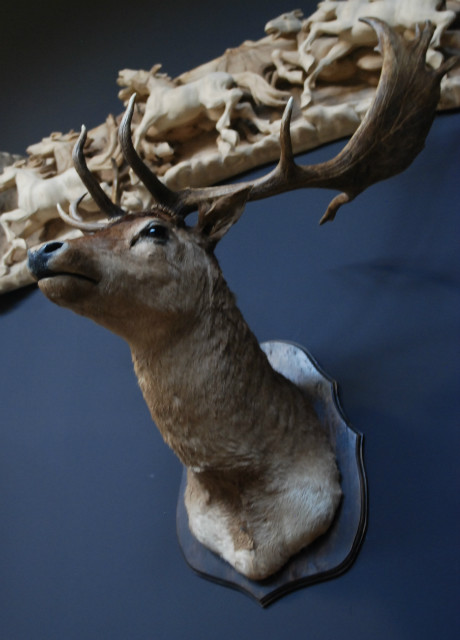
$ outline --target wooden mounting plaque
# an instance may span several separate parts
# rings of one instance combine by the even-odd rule
[[[188,518],[184,503],[184,495],[186,483],[186,472],[184,468],[177,509],[177,529],[179,542],[187,562],[200,576],[243,592],[254,598],[261,606],[267,606],[282,596],[294,590],[317,582],[336,577],[347,570],[356,558],[365,535],[367,524],[367,485],[363,461],[363,436],[352,428],[347,422],[339,402],[336,383],[325,374],[305,349],[292,343],[280,341],[270,341],[261,345],[273,367],[302,388],[312,398],[318,415],[328,432],[335,451],[341,475],[343,498],[333,523],[326,533],[291,559],[281,570],[269,578],[262,581],[252,581],[241,575],[226,562],[199,543],[191,533],[188,526]]]

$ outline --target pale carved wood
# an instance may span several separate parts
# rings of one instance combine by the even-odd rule
[[[374,94],[381,68],[381,55],[373,49],[377,42],[373,29],[358,19],[364,16],[374,16],[384,20],[409,40],[414,37],[417,24],[430,20],[434,25],[434,33],[427,49],[426,63],[437,69],[460,49],[458,28],[451,28],[460,7],[459,2],[448,2],[446,8],[438,8],[437,0],[409,0],[403,3],[396,0],[349,0],[345,2],[323,1],[312,16],[304,18],[300,11],[293,11],[273,19],[265,26],[266,36],[255,42],[247,42],[204,65],[170,79],[157,63],[150,71],[125,69],[119,73],[120,98],[126,104],[133,93],[138,93],[133,120],[135,146],[150,168],[171,188],[198,187],[209,185],[278,158],[281,117],[289,95],[294,98],[291,128],[293,151],[297,153],[353,133],[366,114]],[[29,147],[27,158],[14,163],[0,175],[0,191],[4,194],[0,216],[0,291],[7,291],[31,283],[26,264],[26,250],[48,240],[68,238],[80,234],[63,222],[57,213],[57,204],[66,205],[82,195],[84,188],[72,162],[72,150],[79,134],[72,131],[66,134],[53,133],[42,141]],[[149,208],[153,200],[141,181],[130,179],[117,136],[120,117],[110,116],[101,125],[89,131],[86,146],[89,166],[110,197],[118,192],[121,206],[133,212]],[[458,64],[445,75],[441,87],[440,109],[454,108],[460,104],[460,69]],[[89,197],[80,205],[97,219],[99,209]]]

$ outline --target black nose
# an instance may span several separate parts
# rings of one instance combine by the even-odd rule
[[[28,267],[32,274],[39,280],[42,278],[54,275],[51,265],[53,257],[64,247],[66,243],[57,241],[53,241],[45,244],[37,250],[28,252]]]

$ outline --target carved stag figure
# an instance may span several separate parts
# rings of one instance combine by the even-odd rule
[[[315,166],[296,166],[293,157],[289,130],[292,102],[287,106],[280,133],[281,157],[278,166],[265,177],[242,184],[171,191],[144,165],[133,146],[130,129],[134,102],[132,98],[119,130],[120,142],[126,160],[158,202],[150,211],[129,215],[109,199],[87,167],[83,153],[86,132],[84,128],[74,151],[76,168],[93,199],[111,221],[106,224],[82,221],[77,200],[61,217],[89,234],[64,242],[50,242],[31,254],[28,262],[42,292],[52,301],[90,318],[125,338],[130,346],[138,380],[152,416],[164,438],[188,469],[188,482],[185,500],[192,534],[249,578],[262,579],[277,571],[290,557],[329,528],[340,501],[341,490],[334,452],[314,412],[310,398],[272,368],[236,306],[213,253],[216,244],[241,214],[246,202],[291,189],[321,186],[344,191],[332,200],[324,219],[331,219],[341,204],[350,200],[368,186],[406,168],[422,148],[439,98],[439,81],[450,65],[435,71],[425,66],[425,55],[433,30],[428,25],[414,41],[407,43],[383,23],[373,18],[368,21],[377,32],[384,55],[383,70],[375,101],[357,132],[336,158]],[[185,217],[197,209],[197,226],[187,227]]]
[[[297,9],[292,11],[284,13],[274,19],[270,20],[265,26],[265,31],[267,35],[274,35],[275,38],[282,37],[294,37],[302,28],[302,22],[303,14],[302,10]]]
[[[203,112],[210,115],[216,114],[216,129],[219,133],[221,140],[228,143],[233,147],[237,141],[237,133],[230,129],[230,114],[242,96],[242,92],[236,88],[233,78],[228,73],[216,72],[203,79],[186,85],[178,86],[166,78],[152,74],[149,79],[150,94],[146,106],[146,111],[136,131],[134,144],[137,149],[141,140],[150,128],[153,136],[167,131],[175,126],[188,125],[197,119]]]
[[[285,93],[272,87],[255,73],[245,72],[232,75],[223,71],[216,71],[184,84],[178,84],[158,72],[155,66],[151,71],[145,84],[149,92],[143,117],[136,130],[134,140],[134,146],[138,150],[140,141],[149,132],[153,137],[163,134],[176,127],[197,125],[200,118],[204,115],[215,122],[215,128],[219,135],[218,142],[223,151],[234,148],[239,140],[238,132],[231,128],[231,118],[238,106],[240,116],[252,118],[258,125],[263,127],[262,120],[258,119],[248,102],[239,104],[245,93],[241,87],[245,87],[255,99],[275,107],[284,106],[287,98]]]
[[[416,21],[429,21],[436,25],[430,45],[434,48],[439,48],[442,34],[455,18],[455,11],[445,10],[445,0],[405,0],[405,2],[388,2],[388,0],[349,0],[345,2],[333,0],[325,0],[318,5],[318,10],[307,19],[305,25],[309,32],[307,37],[300,47],[306,53],[311,50],[312,43],[321,35],[337,36],[338,40],[326,55],[322,57],[310,71],[305,88],[307,95],[323,70],[359,47],[372,46],[375,40],[374,32],[359,18],[371,16],[383,20],[393,27],[411,29]],[[430,55],[432,66],[439,66],[442,61],[442,55],[431,48]],[[309,99],[304,98],[305,105]]]

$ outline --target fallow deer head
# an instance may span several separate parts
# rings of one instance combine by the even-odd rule
[[[163,184],[139,157],[130,138],[134,99],[130,101],[118,133],[125,160],[157,202],[148,212],[129,214],[109,198],[87,168],[83,152],[86,135],[84,127],[74,152],[75,167],[88,191],[109,222],[91,223],[83,220],[78,209],[81,199],[71,205],[69,215],[59,208],[62,219],[89,234],[64,243],[52,241],[30,255],[29,264],[44,294],[55,302],[91,318],[127,339],[130,345],[139,382],[150,410],[163,436],[189,470],[186,498],[190,527],[196,537],[247,576],[259,579],[274,573],[290,556],[328,529],[340,499],[340,486],[332,449],[315,416],[310,400],[292,383],[273,371],[239,312],[221,274],[213,253],[215,245],[239,218],[247,202],[298,188],[321,187],[342,191],[331,202],[320,222],[332,220],[340,207],[368,187],[405,169],[422,149],[439,100],[439,86],[442,76],[457,62],[453,59],[436,70],[426,67],[425,56],[434,29],[428,25],[409,43],[377,19],[366,20],[377,32],[384,65],[374,101],[354,136],[334,159],[315,165],[298,166],[294,160],[290,132],[292,98],[286,108],[280,130],[281,153],[278,165],[264,177],[240,184],[172,191]],[[198,210],[197,225],[188,228],[185,218]]]

